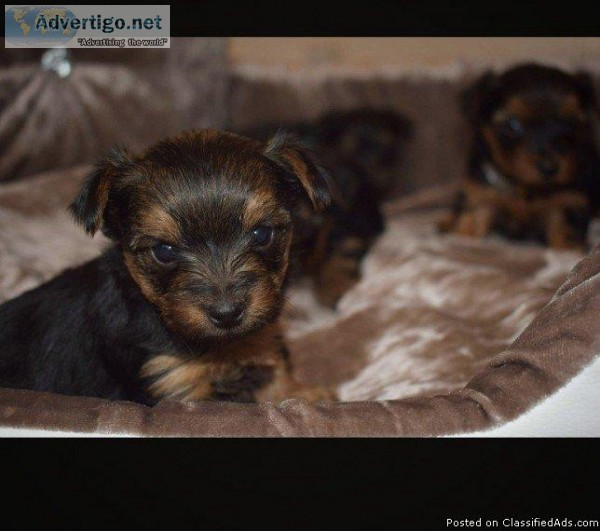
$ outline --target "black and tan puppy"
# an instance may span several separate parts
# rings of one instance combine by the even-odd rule
[[[317,125],[320,151],[333,155],[339,161],[352,161],[364,174],[364,178],[376,194],[379,201],[383,200],[398,182],[399,165],[407,142],[413,131],[413,125],[407,117],[391,109],[379,109],[366,107],[345,111],[336,111],[324,114],[318,121]]]
[[[360,262],[384,227],[381,204],[397,181],[400,156],[413,127],[408,119],[390,109],[359,108],[354,110],[326,113],[314,122],[302,122],[266,124],[243,131],[249,136],[264,140],[279,128],[291,133],[313,149],[321,164],[329,170],[335,186],[332,207],[325,212],[317,213],[306,202],[297,204],[298,229],[293,247],[295,251],[292,262],[299,266],[294,272],[299,275],[307,274],[314,278],[318,297],[323,304],[334,308],[340,297],[360,279]]]
[[[598,208],[600,184],[600,166],[593,130],[595,103],[593,87],[590,77],[583,73],[572,75],[557,69],[533,64],[523,64],[510,69],[501,75],[486,73],[463,96],[463,108],[473,129],[474,137],[468,173],[452,216],[442,222],[441,228],[470,236],[482,237],[494,230],[517,239],[536,239],[553,248],[580,248],[584,246],[591,213]]]
[[[70,208],[76,220],[92,235],[100,229],[115,242],[102,256],[79,267],[67,271],[47,283],[0,306],[0,386],[137,401],[150,404],[161,398],[251,401],[279,400],[291,397],[319,399],[331,396],[326,390],[304,387],[293,381],[278,321],[283,299],[294,227],[292,215],[296,203],[304,197],[319,211],[331,201],[327,176],[298,145],[283,136],[262,143],[232,134],[202,129],[162,141],[138,156],[119,150],[98,164]]]

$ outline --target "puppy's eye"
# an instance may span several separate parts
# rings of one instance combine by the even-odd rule
[[[153,258],[161,265],[165,266],[169,266],[174,264],[177,257],[175,251],[173,247],[167,244],[158,244],[153,246],[151,250]]]
[[[268,225],[259,225],[253,230],[252,235],[253,243],[257,246],[262,247],[266,247],[272,242],[274,234],[274,228]]]
[[[524,132],[524,127],[522,123],[516,118],[513,117],[508,119],[505,123],[505,128],[511,135],[516,136],[521,136]]]

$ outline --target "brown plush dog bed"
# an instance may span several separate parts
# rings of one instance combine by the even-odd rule
[[[7,138],[0,166],[0,180],[16,180],[0,185],[0,302],[43,282],[64,268],[94,257],[106,243],[100,236],[90,240],[67,216],[66,208],[88,166],[70,166],[90,162],[107,143],[142,143],[191,125],[223,127],[226,114],[231,128],[238,129],[258,123],[313,118],[325,111],[361,106],[390,107],[407,115],[415,122],[415,135],[398,174],[397,198],[386,205],[387,229],[363,262],[364,280],[342,299],[337,313],[317,305],[309,284],[294,285],[284,316],[296,374],[300,380],[337,385],[342,402],[317,405],[291,399],[280,404],[182,403],[165,401],[152,408],[130,403],[0,388],[0,428],[25,428],[73,433],[166,436],[370,436],[459,434],[488,428],[517,417],[564,386],[600,354],[600,248],[585,256],[491,238],[481,242],[435,233],[435,222],[451,200],[453,186],[464,170],[466,129],[455,102],[459,90],[472,76],[451,71],[450,75],[416,76],[401,72],[320,74],[243,71],[230,74],[230,91],[225,91],[223,39],[174,40],[175,55],[136,57],[112,50],[105,56],[86,54],[75,56],[73,73],[69,79],[57,79],[52,72],[39,71],[39,54],[2,55],[0,132]],[[70,106],[57,123],[47,119],[51,96],[94,93],[92,100],[144,109],[148,98],[136,90],[141,85],[154,95],[167,94],[178,106],[175,114],[163,106],[140,121],[128,122],[129,113],[91,112],[106,105]],[[178,72],[171,86],[150,86],[155,70]],[[105,83],[104,71],[112,72],[116,63],[132,75],[120,77],[127,86]],[[44,127],[33,135],[13,135],[27,110],[27,121]],[[70,126],[74,120],[86,140],[82,152]],[[21,93],[29,97],[35,106],[17,105]],[[52,90],[35,90],[47,83]],[[53,170],[31,177],[32,172]],[[181,90],[181,99],[170,93]]]
[[[0,390],[1,425],[83,432],[181,436],[203,435],[240,436],[304,435],[433,435],[473,430],[514,417],[557,388],[591,361],[600,343],[594,326],[600,305],[600,249],[578,264],[581,255],[491,239],[482,242],[436,234],[435,222],[451,194],[442,186],[401,199],[386,205],[388,227],[363,264],[364,279],[343,298],[336,313],[317,305],[310,285],[294,285],[284,316],[296,373],[301,381],[337,384],[342,402],[316,405],[293,399],[280,404],[182,403],[164,401],[154,408],[128,403],[17,390]],[[77,167],[72,170],[48,173],[27,181],[4,185],[0,193],[0,299],[4,300],[46,280],[68,265],[79,263],[97,254],[106,241],[87,239],[68,218],[65,207],[88,167]]]

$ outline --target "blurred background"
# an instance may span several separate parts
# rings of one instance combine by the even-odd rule
[[[534,61],[574,71],[587,70],[598,82],[600,70],[600,38],[250,38],[173,38],[170,49],[146,50],[132,49],[0,50],[0,182],[22,179],[43,171],[91,162],[114,144],[123,144],[134,151],[182,129],[193,127],[214,127],[240,131],[267,123],[278,124],[317,119],[325,113],[368,107],[398,112],[414,122],[414,132],[398,170],[394,194],[402,194],[435,184],[457,181],[464,174],[468,131],[458,104],[459,93],[487,68],[502,69],[519,62]]]
[[[313,119],[330,110],[349,109],[364,106],[389,109],[407,116],[415,125],[415,133],[405,152],[395,188],[397,194],[407,193],[427,186],[455,181],[461,178],[465,170],[468,131],[458,105],[458,96],[463,89],[486,69],[500,70],[521,62],[538,62],[572,71],[585,70],[595,75],[600,71],[600,38],[336,38],[230,38],[228,44],[228,55],[231,67],[230,120],[232,126],[244,128],[265,121]]]
[[[229,56],[234,67],[247,66],[268,67],[281,66],[292,70],[318,66],[337,67],[356,67],[366,69],[375,69],[389,67],[400,67],[410,69],[419,69],[450,66],[460,64],[475,66],[489,66],[502,67],[516,61],[538,60],[558,64],[562,63],[583,67],[600,62],[600,38],[464,38],[460,37],[418,38],[389,37],[379,38],[306,38],[230,38]]]

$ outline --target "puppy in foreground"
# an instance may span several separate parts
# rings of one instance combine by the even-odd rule
[[[305,197],[316,210],[324,209],[331,201],[327,175],[295,141],[279,135],[264,143],[212,130],[190,131],[163,141],[137,156],[120,149],[98,164],[69,210],[91,236],[99,230],[115,242],[102,256],[79,267],[68,270],[47,283],[0,306],[0,386],[135,401],[152,404],[163,398],[189,400],[276,401],[293,397],[315,400],[334,398],[327,390],[302,386],[291,377],[289,359],[277,319],[283,302],[294,225],[294,205]]]
[[[556,249],[579,249],[584,247],[590,217],[598,208],[600,200],[600,164],[593,131],[596,107],[592,80],[584,73],[572,75],[557,69],[533,64],[523,64],[510,69],[501,75],[485,74],[463,96],[463,109],[474,132],[468,174],[452,215],[441,223],[440,229],[481,238],[494,230],[514,239],[534,239]]]

